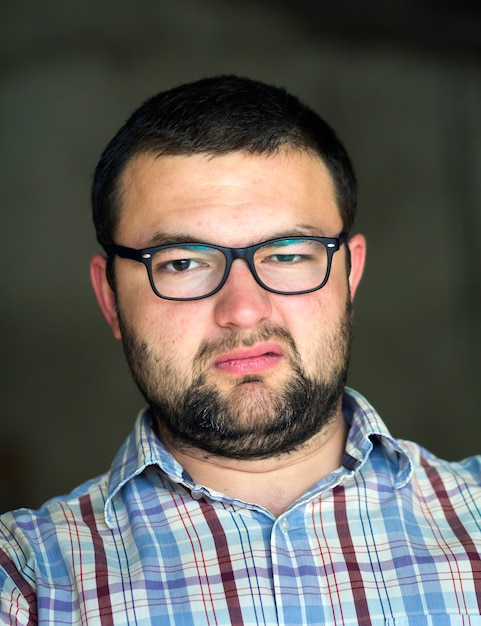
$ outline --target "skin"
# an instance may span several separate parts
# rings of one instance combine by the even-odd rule
[[[237,408],[237,418],[244,426],[261,415],[252,410],[281,391],[293,373],[288,343],[281,338],[255,340],[259,329],[272,326],[285,329],[293,340],[302,368],[308,377],[315,378],[320,366],[327,371],[347,355],[336,355],[334,349],[349,298],[353,298],[363,272],[366,245],[362,235],[356,235],[348,241],[351,257],[351,272],[346,276],[346,250],[344,245],[334,256],[329,281],[321,290],[308,294],[289,296],[270,293],[256,283],[244,261],[236,259],[226,283],[219,292],[206,299],[187,302],[176,302],[160,299],[151,291],[144,265],[125,259],[115,258],[116,294],[112,291],[106,279],[104,257],[95,254],[91,263],[91,279],[100,307],[116,338],[121,340],[126,328],[150,348],[152,358],[148,364],[171,363],[182,386],[189,386],[199,366],[209,383]],[[342,230],[342,221],[336,202],[331,177],[320,159],[306,152],[284,151],[273,156],[232,153],[218,157],[203,155],[166,157],[138,156],[127,166],[122,178],[121,213],[115,236],[116,243],[137,248],[152,246],[182,234],[200,241],[239,247],[290,234],[337,236]],[[171,452],[197,482],[232,496],[264,506],[277,515],[313,484],[340,466],[347,431],[339,401],[334,414],[318,433],[288,453],[257,459],[233,459],[181,444],[164,429],[160,429],[160,437]],[[199,365],[196,355],[205,341],[219,347],[220,353],[209,354]],[[257,381],[239,386],[239,379],[247,374],[255,377]],[[241,344],[254,338],[254,345],[248,348]]]

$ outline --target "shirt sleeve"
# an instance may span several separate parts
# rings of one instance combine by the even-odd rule
[[[19,626],[37,624],[37,606],[35,590],[29,584],[18,570],[6,552],[0,547],[0,625]]]

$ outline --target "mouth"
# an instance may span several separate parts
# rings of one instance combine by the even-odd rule
[[[271,369],[278,365],[284,357],[284,353],[281,345],[275,342],[268,342],[247,348],[241,348],[221,355],[215,359],[213,366],[218,370],[231,375],[241,375],[258,374]]]

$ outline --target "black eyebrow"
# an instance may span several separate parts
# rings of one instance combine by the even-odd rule
[[[159,246],[166,245],[181,243],[208,243],[206,242],[200,242],[198,238],[194,238],[188,234],[177,233],[177,234],[158,232],[151,238],[148,245],[143,247],[155,247]]]
[[[216,242],[195,238],[191,234],[176,232],[178,233],[167,233],[159,231],[153,235],[148,244],[142,248],[147,248],[168,245],[186,243],[198,243],[214,245],[221,245]],[[331,236],[311,228],[308,229],[314,232],[307,232],[303,229],[295,228],[275,233],[274,233],[267,239],[260,238],[251,242],[249,245],[254,245],[267,241],[277,239],[287,239],[299,237],[313,237],[311,236],[327,237]],[[333,235],[335,238],[337,235]]]

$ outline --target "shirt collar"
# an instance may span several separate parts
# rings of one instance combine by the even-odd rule
[[[410,480],[413,470],[412,460],[407,450],[391,434],[378,414],[372,406],[361,394],[350,388],[346,387],[343,399],[343,414],[350,427],[344,455],[343,466],[356,472],[366,463],[377,440],[381,445],[384,456],[388,458],[393,467],[395,477],[393,486],[397,489],[402,487]]]
[[[108,526],[112,527],[112,500],[125,484],[144,471],[146,467],[153,465],[160,467],[173,482],[185,484],[192,486],[192,482],[182,467],[160,441],[155,432],[149,409],[144,409],[139,413],[134,428],[114,458],[108,479],[107,496],[105,504],[105,518]]]
[[[408,453],[397,440],[393,438],[375,410],[362,395],[350,388],[346,388],[343,399],[343,414],[350,427],[343,462],[345,468],[353,472],[358,472],[368,460],[376,438],[380,443],[384,453],[392,463],[395,475],[394,488],[400,488],[408,482],[412,473],[412,463]],[[182,484],[191,489],[198,487],[159,440],[154,430],[151,416],[148,409],[140,412],[134,428],[114,459],[108,481],[107,499],[105,505],[105,517],[108,527],[112,527],[112,500],[125,484],[151,465],[157,465],[173,482]]]

